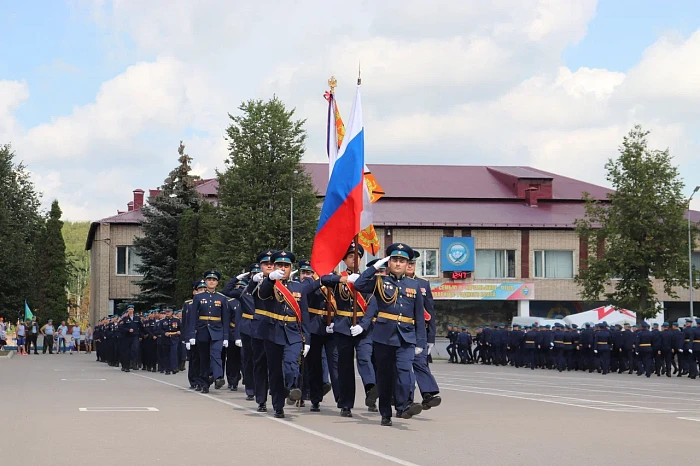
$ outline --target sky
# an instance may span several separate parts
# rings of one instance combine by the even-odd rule
[[[686,185],[686,196],[700,181],[700,3],[695,0],[512,0],[456,2],[452,0],[391,0],[338,3],[316,0],[275,1],[203,0],[8,0],[0,5],[0,143],[11,143],[19,161],[24,161],[47,207],[57,197],[67,221],[97,220],[125,209],[134,189],[156,189],[177,162],[177,148],[182,139],[198,176],[213,177],[228,155],[225,130],[242,101],[279,96],[307,124],[306,162],[325,161],[326,82],[332,74],[338,81],[336,92],[342,115],[349,115],[358,67],[361,62],[367,163],[495,165],[525,165],[606,186],[605,162],[616,155],[623,137],[636,123],[651,131],[650,147],[670,151]],[[700,211],[700,194],[691,206]]]

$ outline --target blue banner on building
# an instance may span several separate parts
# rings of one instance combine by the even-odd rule
[[[458,271],[464,271],[473,272],[475,261],[474,237],[441,237],[441,271],[445,272]]]

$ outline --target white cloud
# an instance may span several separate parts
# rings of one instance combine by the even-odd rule
[[[270,97],[274,92],[308,122],[307,160],[324,160],[325,101],[321,98],[331,73],[339,79],[338,97],[344,116],[349,113],[358,63],[362,62],[363,96],[369,162],[501,164],[531,165],[604,185],[604,162],[615,155],[623,135],[638,121],[653,130],[652,144],[670,148],[690,184],[699,184],[697,113],[700,31],[688,38],[665,36],[648,48],[640,62],[625,73],[587,67],[574,70],[562,66],[561,51],[583,38],[597,6],[595,0],[511,0],[500,2],[455,2],[447,0],[364,1],[352,8],[316,0],[282,3],[265,0],[248,2],[137,0],[91,1],[89,13],[109,39],[105,46],[128,56],[132,65],[102,85],[91,103],[63,115],[48,115],[43,123],[26,131],[17,126],[12,113],[30,94],[25,83],[0,81],[0,135],[12,135],[17,150],[49,187],[52,173],[61,173],[49,191],[60,198],[67,217],[96,219],[124,209],[134,188],[156,188],[176,162],[178,141],[184,140],[196,174],[209,178],[222,166],[228,150],[223,131],[242,99]]]

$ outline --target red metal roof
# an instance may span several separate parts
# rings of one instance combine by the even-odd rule
[[[496,166],[397,165],[385,164],[376,164],[368,166],[386,194],[384,198],[480,199],[518,200],[515,190],[495,176],[494,170],[516,178],[531,179],[531,178],[552,179],[553,191],[553,200],[563,200],[580,201],[583,192],[587,191],[596,199],[605,199],[607,194],[614,192],[607,188],[528,167]],[[311,177],[314,185],[322,196],[325,192],[328,180],[328,163],[304,163],[304,169]]]

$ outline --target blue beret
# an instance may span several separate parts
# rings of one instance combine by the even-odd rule
[[[215,278],[217,281],[220,280],[221,275],[218,271],[214,270],[209,270],[204,273],[204,278],[206,279],[211,278]]]
[[[290,251],[283,250],[279,250],[274,252],[270,258],[273,263],[287,263],[291,264],[296,262],[295,255]]]
[[[410,260],[414,257],[414,253],[413,249],[409,246],[403,243],[393,243],[386,248],[386,254],[391,257],[399,257],[404,258]]]
[[[259,263],[265,262],[269,262],[271,261],[271,257],[272,255],[275,251],[269,249],[261,252],[257,255],[256,260]]]

